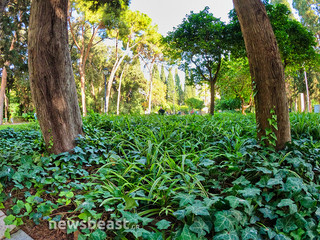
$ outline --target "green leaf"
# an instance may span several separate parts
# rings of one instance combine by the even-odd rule
[[[233,183],[235,185],[241,185],[246,186],[250,184],[250,182],[243,176],[240,177],[231,183]]]
[[[224,233],[220,233],[220,234],[214,236],[213,240],[239,240],[239,238],[236,231],[231,231],[229,232],[225,231]]]
[[[179,194],[174,198],[180,199],[179,206],[181,207],[185,206],[189,204],[193,204],[195,200],[196,196],[195,195]]]
[[[249,198],[253,198],[258,195],[260,195],[261,191],[260,189],[256,188],[246,188],[243,190],[239,190],[238,192],[242,194],[245,197]]]
[[[192,205],[187,207],[186,210],[187,215],[191,212],[196,215],[199,216],[208,216],[210,215],[208,211],[208,207],[204,206],[201,202],[198,202]]]
[[[290,234],[293,238],[295,240],[299,240],[303,239],[302,236],[304,235],[305,231],[302,229],[300,228],[295,231],[290,233]]]
[[[4,223],[7,225],[12,225],[14,222],[16,218],[15,216],[11,215],[8,216],[4,218]]]
[[[90,239],[95,240],[105,240],[107,236],[105,232],[100,229],[98,229],[92,233],[90,237]]]
[[[286,182],[284,186],[284,190],[290,192],[301,192],[301,191],[306,189],[306,188],[301,178],[292,177],[288,177]]]
[[[205,223],[201,217],[197,217],[193,224],[190,226],[190,230],[196,233],[197,233],[198,237],[199,238],[206,235],[207,232],[208,234],[210,230],[209,229],[208,225]]]
[[[317,203],[318,202],[310,197],[306,196],[307,197],[303,197],[300,201],[301,205],[306,208],[311,208],[316,207]]]
[[[129,210],[138,206],[135,200],[135,199],[132,198],[127,195],[123,197],[125,201],[126,204],[125,209],[125,210]]]
[[[215,216],[214,227],[216,232],[219,232],[226,229],[227,230],[229,231],[234,229],[234,218],[231,214],[230,211],[220,211],[216,213],[215,212]]]
[[[241,236],[242,240],[254,240],[259,239],[258,237],[258,233],[256,229],[252,227],[247,227],[247,228],[243,230]]]
[[[283,183],[283,179],[281,178],[270,178],[267,183],[268,188],[269,187],[272,187],[276,185],[282,185]]]
[[[290,214],[296,213],[297,211],[297,205],[290,199],[282,199],[277,206],[279,207],[283,207],[288,206],[290,210]]]
[[[280,230],[282,230],[287,233],[288,233],[297,229],[298,228],[296,224],[295,223],[294,218],[291,216],[285,216],[287,217],[277,219],[276,224],[276,228]]]
[[[137,224],[140,217],[139,215],[135,213],[132,213],[122,210],[119,211],[121,212],[124,219],[130,223],[134,223]]]
[[[194,233],[190,231],[188,225],[184,225],[184,227],[182,231],[180,236],[176,239],[179,240],[198,240],[198,238]]]
[[[178,210],[172,214],[179,220],[182,221],[184,218],[186,213],[185,210]]]
[[[5,232],[4,233],[4,237],[9,238],[7,239],[11,239],[10,230],[10,228],[6,228]]]
[[[239,198],[234,196],[229,196],[225,198],[228,202],[229,200],[229,203],[232,208],[236,208],[241,204],[245,205],[246,206],[248,205],[248,201]]]
[[[160,230],[166,229],[170,227],[171,226],[171,222],[164,219],[156,223],[157,228]]]
[[[260,208],[259,211],[263,214],[264,218],[268,218],[272,220],[273,219],[277,218],[278,216],[278,215],[274,213],[271,209],[267,208]]]
[[[126,229],[125,232],[129,232],[133,234],[136,239],[140,238],[143,234],[149,234],[149,231],[146,230],[142,228],[133,228],[129,229]]]

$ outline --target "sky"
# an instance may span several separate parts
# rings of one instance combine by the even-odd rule
[[[198,12],[202,10],[207,6],[208,6],[215,17],[219,18],[223,21],[227,21],[228,17],[228,13],[233,7],[232,0],[131,0],[130,9],[134,11],[138,10],[139,11],[148,15],[152,19],[154,24],[157,24],[159,28],[159,32],[163,35],[167,35],[167,31],[172,31],[174,27],[178,26],[190,11]]]
[[[134,11],[138,10],[139,11],[148,15],[153,21],[153,23],[158,25],[159,31],[162,35],[166,36],[168,31],[172,31],[173,27],[177,27],[180,23],[181,24],[186,15],[190,13],[190,11],[198,12],[202,10],[207,6],[210,8],[210,12],[216,17],[221,19],[222,21],[227,22],[228,20],[228,14],[231,9],[233,9],[233,5],[232,0],[131,0],[130,9]],[[292,0],[287,1],[291,4]]]

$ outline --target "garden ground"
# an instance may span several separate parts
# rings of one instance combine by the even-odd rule
[[[0,199],[7,214],[6,223],[22,226],[25,230],[32,221],[32,231],[34,226],[48,226],[48,221],[63,221],[70,220],[87,222],[91,220],[100,221],[128,221],[130,229],[83,229],[69,228],[67,238],[73,238],[75,232],[79,239],[291,239],[320,239],[319,175],[320,145],[320,116],[315,114],[291,114],[291,120],[293,141],[284,150],[277,152],[270,147],[260,146],[256,140],[254,116],[221,113],[211,116],[105,116],[93,114],[84,119],[85,137],[80,137],[73,152],[56,155],[48,155],[36,123],[19,127],[15,130],[6,128],[0,131],[0,188],[1,192]]]

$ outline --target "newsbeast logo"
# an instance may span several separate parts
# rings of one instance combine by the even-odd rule
[[[129,222],[125,219],[113,221],[111,220],[106,221],[98,220],[100,221],[93,220],[89,217],[88,221],[77,221],[71,220],[49,221],[49,229],[51,230],[58,229],[62,230],[73,229],[79,229],[81,230],[86,229],[93,230],[95,229],[106,230],[135,229],[139,228],[139,225],[135,225],[129,226]]]

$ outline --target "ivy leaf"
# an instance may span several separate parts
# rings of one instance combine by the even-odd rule
[[[313,199],[312,198],[307,196],[307,197],[302,198],[300,201],[301,205],[306,208],[312,208],[316,206],[317,205],[317,201]]]
[[[190,231],[188,225],[184,225],[184,227],[182,231],[180,236],[176,239],[179,240],[198,240],[198,238],[195,234]]]
[[[264,218],[268,218],[272,220],[273,219],[277,218],[278,216],[278,215],[274,213],[271,209],[267,208],[260,208],[259,211],[263,214]]]
[[[200,166],[207,167],[215,164],[215,161],[208,159],[205,159],[201,160],[201,162],[197,165]]]
[[[246,188],[243,190],[239,190],[238,192],[242,194],[245,197],[249,198],[253,198],[258,195],[260,194],[261,190],[257,188]]]
[[[238,198],[238,197],[233,196],[229,196],[225,198],[228,202],[229,200],[229,203],[231,207],[232,208],[236,208],[241,204],[246,205],[247,207],[248,203],[246,200]]]
[[[135,200],[135,199],[132,198],[127,195],[123,197],[125,201],[126,204],[125,209],[125,210],[129,210],[138,206]]]
[[[290,210],[290,214],[296,213],[297,211],[297,205],[290,199],[282,199],[277,206],[279,207],[283,207],[288,206]]]
[[[287,233],[288,233],[297,229],[298,228],[294,221],[294,218],[292,216],[288,216],[286,217],[277,219],[276,224],[276,228],[280,229],[278,230],[282,230]]]
[[[134,223],[137,224],[140,217],[138,214],[129,212],[122,210],[119,211],[121,212],[123,217],[126,221],[130,223]]]
[[[247,228],[243,230],[241,236],[242,240],[250,240],[254,239],[252,240],[258,239],[258,233],[256,229],[252,227],[247,227]]]
[[[241,185],[246,186],[250,184],[250,180],[249,182],[244,176],[242,176],[240,177],[231,183],[233,183],[235,185]]]
[[[204,206],[200,201],[198,202],[197,203],[187,207],[186,209],[187,213],[187,215],[191,212],[196,215],[199,216],[208,216],[210,215],[208,211],[208,207]]]
[[[129,228],[131,229],[126,229],[125,232],[129,232],[133,234],[136,239],[140,238],[143,234],[149,234],[150,232],[142,228]]]
[[[267,183],[268,188],[269,187],[272,187],[276,185],[283,185],[283,179],[281,178],[270,178]]]
[[[164,219],[156,223],[157,228],[160,230],[166,229],[170,227],[171,223],[171,222]]]
[[[16,218],[15,216],[11,215],[8,216],[4,218],[4,223],[7,225],[12,225],[14,222]]]
[[[228,232],[226,231],[223,233],[219,234],[215,236],[214,236],[213,240],[239,240],[239,238],[236,231],[232,231]]]
[[[201,217],[197,217],[193,224],[190,226],[190,230],[196,233],[197,233],[198,237],[199,238],[206,235],[207,232],[208,234],[210,230],[209,229],[208,225],[205,223]]]
[[[256,167],[257,170],[265,174],[271,174],[272,172],[272,171],[264,167]]]
[[[289,192],[293,192],[297,193],[302,191],[300,190],[305,190],[306,188],[301,178],[292,177],[288,177],[286,182],[284,186],[284,190]]]
[[[189,204],[193,204],[195,200],[196,196],[195,195],[179,194],[174,198],[180,199],[179,206],[181,207],[185,206]]]
[[[215,230],[217,232],[219,232],[225,229],[229,231],[234,229],[234,222],[233,218],[235,218],[231,215],[230,211],[220,211],[216,213],[215,214],[215,218],[216,218],[214,222]]]
[[[178,210],[172,214],[179,220],[182,221],[184,218],[186,213],[185,210]]]

